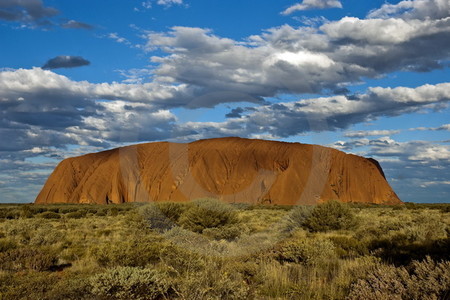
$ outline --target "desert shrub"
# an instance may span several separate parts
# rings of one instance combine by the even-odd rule
[[[5,211],[4,216],[5,219],[10,219],[8,220],[16,219],[20,218],[21,214],[21,211],[18,209],[9,209]]]
[[[140,208],[139,211],[142,215],[144,219],[148,224],[150,228],[160,231],[168,230],[176,225],[175,221],[176,222],[179,218],[178,209],[175,208],[175,206],[171,207],[170,205],[159,205],[155,203],[151,203]],[[163,210],[160,208],[163,207]]]
[[[34,216],[34,212],[32,210],[29,205],[24,205],[20,207],[20,217],[23,218],[32,218]]]
[[[20,299],[23,300],[48,299],[47,294],[58,280],[57,275],[47,272],[29,272],[25,273],[0,273],[0,300]],[[54,298],[58,300],[63,298]]]
[[[410,241],[415,242],[424,242],[447,237],[447,230],[448,225],[442,221],[439,215],[426,212],[418,215],[413,219],[412,223],[405,227],[405,234]]]
[[[87,214],[91,214],[95,215],[97,213],[98,209],[94,208],[90,208],[86,210],[86,211]]]
[[[107,215],[110,216],[117,216],[119,213],[119,209],[116,207],[111,207],[108,211]]]
[[[64,241],[66,236],[65,231],[55,228],[49,224],[43,225],[35,230],[30,234],[29,245],[34,246],[53,245]]]
[[[98,233],[101,236],[109,236],[114,232],[110,229],[101,229],[103,230],[99,230]]]
[[[33,213],[34,215],[42,213],[47,211],[47,209],[43,207],[32,206],[31,208],[30,206],[30,209]]]
[[[77,207],[63,207],[59,209],[59,213],[65,214],[73,212],[76,212],[81,208]]]
[[[302,263],[303,264],[315,265],[336,259],[335,245],[328,239],[318,237],[310,238],[302,237],[304,238],[289,239],[283,242],[276,250],[276,257],[279,261],[284,262]]]
[[[59,213],[59,211],[60,207],[56,206],[57,207],[53,206],[46,206],[46,211],[55,212],[55,213]]]
[[[172,242],[177,247],[196,253],[200,253],[207,256],[216,255],[220,255],[227,250],[228,243],[222,240],[220,241],[211,241],[211,239],[204,234],[196,233],[181,227],[175,227],[170,230],[164,233],[164,237]]]
[[[240,273],[232,270],[224,269],[219,265],[213,262],[212,262],[207,265],[207,267],[199,272],[189,274],[185,277],[183,277],[175,283],[175,288],[181,299],[206,299],[215,300],[228,299],[232,300],[236,299],[254,299],[251,294],[249,286],[244,282],[243,277]]]
[[[256,262],[250,259],[246,260],[236,260],[232,259],[232,260],[227,261],[226,265],[229,270],[232,270],[239,273],[242,277],[244,281],[250,285],[263,283],[262,282],[262,278],[263,279],[258,272],[260,267]]]
[[[424,259],[427,255],[434,259],[448,259],[448,253],[450,253],[450,238],[440,239],[420,242],[416,241],[411,241],[409,236],[403,233],[398,233],[392,235],[373,239],[367,244],[370,252],[384,260],[384,261],[393,263],[397,265],[405,265],[414,260],[419,260]]]
[[[11,249],[13,249],[17,247],[17,244],[13,241],[9,239],[1,238],[0,241],[0,253],[3,252],[7,251]]]
[[[205,228],[214,228],[238,223],[237,211],[230,205],[215,199],[210,199],[206,198],[204,199],[200,199],[193,201],[188,209],[180,216],[180,224],[185,228],[192,231],[201,233]]]
[[[91,256],[95,259],[100,266],[109,267],[120,266],[143,267],[158,260],[164,244],[153,240],[137,239],[132,239],[128,241],[119,242],[112,244],[108,243],[91,249],[90,252]]]
[[[441,212],[445,213],[449,213],[450,211],[450,204],[445,204],[447,205],[444,205],[440,208]]]
[[[70,212],[65,215],[65,217],[73,219],[80,219],[84,217],[86,215],[84,214],[83,213],[79,211],[74,211],[76,212]]]
[[[108,212],[108,210],[106,209],[98,209],[96,215],[97,216],[107,216]]]
[[[404,267],[397,268],[393,266],[380,264],[382,265],[377,265],[375,269],[367,275],[366,279],[360,279],[352,285],[348,299],[365,299],[369,300],[384,299],[396,299],[401,300],[406,293],[407,288],[405,283],[407,282],[409,275]]]
[[[235,224],[232,225],[219,227],[211,228],[207,228],[203,230],[202,234],[216,240],[225,240],[230,241],[234,240],[240,236],[242,232],[242,228],[239,226]]]
[[[450,293],[450,262],[446,261],[442,262],[437,262],[428,257],[420,262],[415,260],[408,268],[389,265],[379,264],[372,271],[367,274],[366,278],[359,279],[352,285],[348,299],[368,299],[366,300],[377,299],[445,299]]]
[[[155,203],[163,214],[172,221],[176,223],[179,219],[181,215],[186,209],[186,204],[174,202],[157,202]]]
[[[339,257],[344,258],[352,258],[369,254],[367,242],[356,239],[352,237],[342,236],[333,236],[329,238],[332,242],[336,248],[335,249]]]
[[[175,271],[176,274],[181,275],[186,275],[188,276],[194,272],[197,272],[204,269],[207,266],[204,259],[199,253],[194,251],[181,245],[173,244],[168,245],[168,246],[161,248],[161,252],[160,257],[162,266],[166,267],[164,269]]]
[[[392,209],[393,211],[406,210],[407,208],[405,206],[401,205],[395,205],[397,206],[393,206]]]
[[[413,261],[410,268],[412,269],[410,281],[408,283],[408,293],[411,299],[425,299],[426,297],[438,299],[443,299],[450,296],[450,261],[445,261],[437,262],[428,257],[422,261]]]
[[[405,202],[404,205],[407,209],[414,210],[416,210],[420,208],[417,204],[416,206],[416,203],[410,202]]]
[[[244,210],[248,210],[252,209],[252,205],[248,203],[243,202],[241,203],[232,203],[231,205],[236,209],[241,211]]]
[[[356,217],[352,210],[345,204],[341,202],[337,201],[330,201],[317,205],[312,211],[310,216],[306,220],[304,226],[313,232],[335,230],[349,229],[355,226],[357,222]]]
[[[44,226],[48,223],[38,219],[33,218],[31,219],[22,219],[10,221],[5,223],[3,227],[5,233],[7,237],[11,238],[23,244],[28,244],[32,236],[38,229]]]
[[[50,211],[46,211],[48,212],[44,212],[37,215],[38,217],[46,219],[60,219],[61,217],[62,216],[58,213]]]
[[[47,270],[57,262],[57,258],[51,251],[42,249],[20,248],[15,248],[2,253],[0,253],[0,268],[6,270],[15,271],[30,270],[39,271],[43,271]]]
[[[307,221],[311,216],[311,215],[313,208],[312,206],[295,206],[291,211],[286,219],[286,223],[285,228],[287,231],[291,231],[297,228],[301,228],[305,226]]]
[[[35,298],[35,299],[58,300],[64,299],[65,300],[91,300],[95,299],[90,290],[91,288],[85,274],[80,274],[80,275],[72,273],[70,277],[64,277],[53,284],[48,292],[46,292],[45,298]]]
[[[131,299],[142,300],[147,300],[158,299],[162,297],[166,297],[170,291],[170,283],[166,275],[153,269],[144,269],[133,267],[115,267],[104,272],[93,276],[88,280],[91,287],[91,293],[98,297],[101,299],[108,299],[127,300]]]

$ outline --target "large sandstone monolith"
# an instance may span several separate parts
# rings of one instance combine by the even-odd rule
[[[61,162],[50,176],[36,199],[35,203],[113,203],[159,201],[185,201],[203,197],[213,197],[228,202],[287,204],[310,204],[335,199],[345,202],[355,202],[385,204],[396,204],[401,202],[386,180],[378,161],[346,153],[322,146],[238,138],[219,138],[198,141],[187,144],[158,142],[135,145],[66,159]]]

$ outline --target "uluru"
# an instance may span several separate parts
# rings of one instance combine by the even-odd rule
[[[39,204],[52,203],[94,203],[99,204],[159,201],[186,201],[204,197],[213,197],[229,203],[274,204],[286,205],[303,204],[314,204],[331,200],[356,203],[397,204],[401,202],[387,181],[381,168],[377,161],[323,146],[252,139],[236,138],[217,138],[201,140],[189,143],[154,142],[128,146],[66,159],[60,162],[48,179],[34,202]]]

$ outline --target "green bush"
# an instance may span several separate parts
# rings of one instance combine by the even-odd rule
[[[206,198],[204,199],[199,199],[192,202],[190,206],[181,216],[179,222],[184,228],[195,232],[202,233],[204,229],[222,227],[222,226],[235,224],[238,222],[237,211],[230,205],[215,199],[210,199]]]
[[[349,206],[343,203],[338,201],[329,201],[322,204],[317,205],[312,211],[310,216],[306,220],[304,223],[304,226],[313,232],[325,231],[334,230],[342,230],[349,229],[355,226],[357,222],[355,215]]]
[[[38,217],[46,219],[60,219],[61,217],[62,216],[58,213],[50,211],[45,212],[41,213],[38,216]]]
[[[121,300],[127,300],[131,299],[138,300],[146,300],[159,299],[168,295],[170,288],[170,284],[167,276],[153,269],[144,269],[132,267],[115,267],[104,272],[93,276],[88,280],[91,287],[91,293],[96,296],[102,299]]]

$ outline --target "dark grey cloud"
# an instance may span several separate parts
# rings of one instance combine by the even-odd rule
[[[84,29],[89,30],[94,29],[94,26],[91,25],[86,23],[80,22],[74,20],[70,20],[65,23],[61,24],[62,29],[63,28],[70,29]]]
[[[43,67],[43,69],[48,69],[67,68],[71,68],[85,66],[89,65],[90,63],[89,61],[80,56],[69,56],[61,55],[63,56],[58,56],[51,59],[47,61]]]
[[[341,88],[338,88],[332,91],[334,95],[346,95],[350,93],[350,90],[344,87],[339,87]]]
[[[240,107],[239,107],[232,109],[231,112],[226,114],[225,117],[230,118],[239,118],[241,117],[243,112],[244,112],[244,109]]]
[[[16,22],[31,28],[40,27],[48,27],[59,26],[68,29],[85,29],[89,30],[94,28],[92,25],[74,20],[70,20],[64,23],[56,22],[54,17],[61,13],[58,9],[45,5],[42,0],[0,0],[0,20],[12,22]]]
[[[8,21],[13,21],[27,24],[38,25],[50,25],[53,23],[48,19],[59,14],[59,12],[57,9],[50,7],[46,7],[41,0],[2,0],[0,3],[0,19]]]

